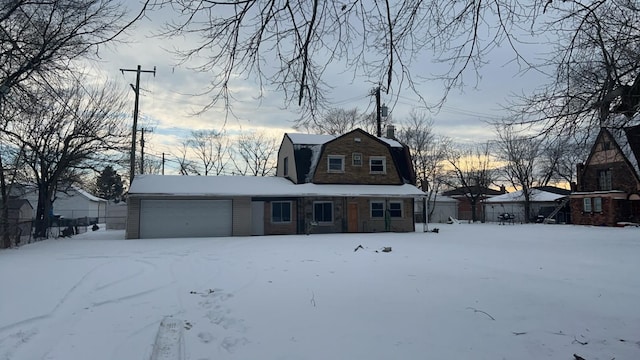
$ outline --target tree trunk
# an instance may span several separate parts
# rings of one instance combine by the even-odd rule
[[[9,248],[11,245],[9,229],[9,204],[8,206],[9,199],[8,195],[3,163],[0,155],[0,187],[2,206],[0,218],[0,227],[2,230],[2,239],[0,244],[0,248]]]
[[[49,188],[48,183],[44,182],[38,185],[38,202],[36,215],[35,234],[35,238],[47,238],[47,231],[51,224],[52,210],[52,205],[49,199],[50,199]]]

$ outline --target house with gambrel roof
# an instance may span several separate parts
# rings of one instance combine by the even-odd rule
[[[363,232],[379,232],[383,231],[404,232],[415,231],[414,204],[416,198],[424,197],[424,193],[415,186],[415,179],[408,148],[388,135],[384,138],[375,137],[361,130],[357,129],[340,136],[299,134],[285,134],[278,155],[277,176],[263,177],[241,176],[188,176],[136,175],[128,192],[126,238],[189,237],[233,236],[318,233]]]
[[[577,181],[575,189],[570,198],[572,223],[576,224],[589,225],[602,225],[613,226],[640,222],[640,125],[622,128],[610,128],[602,127],[596,139],[586,162],[577,166]]]

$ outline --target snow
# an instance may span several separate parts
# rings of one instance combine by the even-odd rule
[[[532,189],[530,195],[530,201],[535,202],[551,202],[567,197],[566,195],[561,195],[536,189]],[[507,193],[502,195],[491,197],[485,200],[483,200],[487,203],[492,203],[515,202],[520,202],[524,201],[524,195],[522,190],[518,190],[511,193]]]
[[[285,133],[291,140],[293,144],[306,145],[321,145],[336,138],[336,135],[316,134],[292,133]]]
[[[195,360],[258,359],[573,359],[573,353],[589,360],[640,359],[640,235],[640,228],[615,228],[550,225],[438,224],[439,233],[428,232],[179,239],[125,240],[123,231],[93,231],[66,239],[51,239],[0,253],[0,360],[60,359],[191,359]],[[393,248],[388,254],[379,250],[388,246]]]
[[[357,185],[315,184],[311,183],[295,184],[283,177],[218,176],[191,176],[169,175],[136,175],[128,194],[139,194],[154,195],[152,194],[203,196],[382,196],[397,197],[408,196],[412,197],[423,196],[423,192],[411,184],[395,185]]]

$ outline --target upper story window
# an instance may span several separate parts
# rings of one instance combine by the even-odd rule
[[[288,170],[289,164],[289,158],[287,157],[284,158],[283,169],[283,174],[285,177],[288,176],[289,168]]]
[[[598,190],[612,190],[612,184],[611,180],[612,178],[610,169],[606,169],[604,170],[599,170],[598,173]]]
[[[362,166],[362,153],[352,153],[352,166]]]
[[[346,158],[342,155],[328,155],[328,162],[327,166],[328,172],[333,172],[340,173],[344,172],[344,158]]]
[[[386,158],[384,157],[376,156],[372,156],[369,160],[370,169],[370,173],[375,174],[382,174],[386,173]]]

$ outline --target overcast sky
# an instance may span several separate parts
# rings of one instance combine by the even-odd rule
[[[143,70],[156,70],[156,75],[141,74],[141,88],[139,128],[153,129],[153,134],[148,134],[145,152],[149,154],[176,153],[175,145],[193,129],[224,129],[232,133],[255,130],[264,131],[279,138],[286,132],[293,132],[292,121],[298,117],[295,106],[285,110],[284,93],[266,90],[262,99],[256,98],[260,92],[255,81],[248,80],[240,83],[235,87],[235,100],[232,105],[236,118],[225,119],[225,113],[222,108],[213,109],[201,115],[192,115],[210,100],[205,96],[193,96],[204,91],[210,78],[209,74],[189,70],[190,64],[177,65],[177,59],[168,50],[175,46],[183,46],[197,39],[184,38],[171,41],[152,36],[160,31],[167,14],[151,13],[124,37],[128,43],[112,45],[100,52],[102,60],[91,65],[91,70],[109,78],[130,92],[132,111],[134,96],[129,84],[135,83],[135,72],[120,73],[120,69],[134,69],[140,64]],[[465,76],[467,85],[463,91],[453,90],[439,113],[430,114],[437,133],[451,137],[460,142],[480,142],[493,138],[493,129],[484,122],[507,115],[501,108],[510,94],[529,91],[546,80],[538,73],[519,74],[517,65],[512,63],[513,53],[508,49],[498,49],[483,69],[477,87],[475,75],[470,73]],[[349,109],[356,107],[361,111],[372,112],[375,106],[375,99],[368,94],[375,85],[337,71],[324,80],[335,88],[330,97],[334,107]],[[422,107],[417,95],[410,90],[403,89],[397,99],[383,93],[382,102],[387,104],[394,124],[399,125],[412,109]],[[424,82],[418,86],[421,95],[431,104],[440,100],[444,90],[441,82]],[[425,54],[424,58],[415,63],[414,73],[428,73],[439,67]],[[539,45],[531,48],[544,51],[544,46]],[[533,55],[534,50],[524,49]]]

